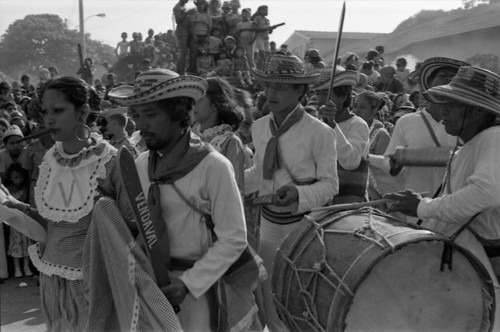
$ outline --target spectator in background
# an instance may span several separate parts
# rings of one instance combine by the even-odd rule
[[[84,61],[83,66],[77,71],[77,75],[79,75],[87,84],[92,85],[94,80],[94,74],[95,70],[93,66],[93,62],[92,58],[86,58]]]
[[[306,51],[305,57],[305,61],[311,64],[311,68],[313,69],[324,68],[326,65],[323,59],[320,54],[319,50],[315,49],[308,49],[310,50]]]
[[[230,5],[231,11],[224,16],[224,19],[227,31],[227,35],[230,35],[236,38],[237,36],[237,29],[236,27],[238,23],[242,21],[242,17],[240,13],[239,12],[239,8],[241,7],[240,2],[239,0],[231,0]]]
[[[385,47],[381,45],[379,45],[375,47],[375,49],[379,54],[378,62],[381,67],[384,67],[385,65],[384,52],[385,54]]]
[[[367,84],[373,87],[377,84],[380,78],[380,74],[379,72],[374,70],[374,62],[372,61],[368,61],[363,63],[359,72],[365,74],[367,77]]]
[[[407,67],[407,60],[403,57],[401,57],[396,60],[396,77],[403,83],[404,91],[406,92],[410,92],[410,85],[409,87],[408,77],[410,73],[409,69],[405,68]]]
[[[4,150],[0,150],[0,177],[3,177],[6,171],[11,164],[16,162],[20,162],[22,159],[20,158],[22,153],[24,149],[21,144],[18,143],[24,136],[20,128],[15,125],[11,125],[5,132],[3,136],[3,141],[5,148]]]
[[[50,75],[50,79],[54,79],[59,77],[59,73],[57,67],[53,66],[51,66],[48,68]]]
[[[123,39],[119,42],[118,43],[115,49],[115,53],[116,53],[118,59],[121,59],[129,55],[130,43],[127,41],[128,35],[126,32],[122,32],[121,37]]]
[[[242,47],[248,60],[248,63],[251,68],[255,67],[254,60],[254,55],[253,44],[256,36],[253,30],[255,23],[251,19],[251,8],[246,8],[242,10],[242,21],[237,24],[236,28],[240,47]]]
[[[184,75],[185,71],[185,67],[186,59],[188,53],[189,29],[190,19],[187,10],[185,6],[189,0],[179,0],[179,2],[174,6],[173,10],[174,18],[175,16],[176,28],[175,35],[177,39],[177,44],[179,48],[179,56],[177,64],[178,71],[180,75]]]
[[[7,81],[3,81],[1,82],[0,83],[0,105],[2,105],[5,103],[12,101],[14,101],[12,93],[12,89],[10,85]]]
[[[349,52],[347,52],[342,56],[340,65],[346,69],[349,70],[353,70],[357,71],[358,69],[358,64],[359,58],[356,53]]]
[[[262,51],[266,52],[270,52],[269,37],[270,32],[269,30],[270,26],[270,22],[267,17],[268,13],[268,6],[264,5],[259,6],[257,10],[251,18],[251,21],[255,22],[256,32],[256,36],[254,44],[256,52]]]
[[[21,79],[21,85],[22,83],[21,90],[22,92],[23,90],[24,95],[31,97],[35,94],[35,87],[30,83],[31,79],[31,77],[27,74],[23,74],[20,79]]]
[[[381,68],[379,72],[381,76],[379,82],[375,86],[376,91],[381,91],[385,92],[388,91],[394,93],[402,93],[404,90],[402,82],[397,78],[396,74],[396,70],[391,66],[386,66]]]

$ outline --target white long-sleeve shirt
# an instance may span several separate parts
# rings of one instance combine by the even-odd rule
[[[255,149],[254,166],[245,171],[245,193],[259,192],[260,196],[273,193],[283,186],[293,182],[289,172],[293,174],[294,180],[317,180],[314,184],[297,186],[299,197],[298,213],[309,211],[311,208],[323,206],[338,193],[338,178],[336,166],[337,161],[336,138],[334,131],[324,123],[306,113],[300,121],[279,137],[279,145],[284,166],[275,172],[272,180],[263,180],[263,162],[266,146],[272,135],[269,125],[270,118],[275,119],[272,113],[257,120],[252,126],[252,136]]]
[[[424,198],[418,206],[418,216],[423,219],[432,219],[437,220],[438,225],[432,225],[441,229],[457,229],[477,213],[481,212],[470,225],[480,236],[486,239],[500,239],[500,127],[495,126],[481,132],[468,142],[459,150],[452,163],[450,180],[451,192],[446,184],[444,194],[436,199]],[[452,224],[448,226],[442,225],[445,223]]]
[[[366,122],[361,117],[354,115],[348,119],[337,124],[334,130],[337,135],[337,151],[339,164],[346,170],[353,170],[359,167],[361,160],[367,158],[369,150],[369,128]]]
[[[437,147],[430,134],[419,112],[404,115],[399,119],[396,124],[390,141],[385,153],[386,156],[394,155],[398,146],[405,146],[409,148],[427,148],[432,149]],[[404,188],[419,192],[428,192],[431,197],[438,188],[442,181],[446,169],[443,167],[416,167],[406,166],[404,169]],[[444,126],[441,122],[437,122],[424,108],[422,111],[428,120],[441,146],[453,148],[456,144],[457,138],[446,133]]]
[[[170,253],[171,257],[196,260],[193,267],[183,272],[180,278],[194,297],[198,298],[206,292],[225,272],[240,255],[246,246],[246,229],[242,202],[231,163],[219,153],[214,151],[210,153],[189,173],[174,183],[188,200],[201,210],[211,215],[215,226],[214,230],[218,240],[211,245],[211,234],[206,225],[201,219],[200,214],[189,207],[176,192],[170,184],[159,184],[163,216],[168,229]],[[145,152],[136,159],[136,164],[143,189],[147,197],[150,182],[147,173],[149,152]]]

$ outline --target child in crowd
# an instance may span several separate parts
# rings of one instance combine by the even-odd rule
[[[213,58],[216,63],[219,59],[219,53],[223,46],[223,43],[221,39],[221,32],[219,28],[216,27],[212,29],[211,34],[208,39],[209,47],[208,45],[209,53]]]
[[[15,271],[15,277],[21,277],[23,276],[21,268],[21,258],[23,261],[23,270],[25,276],[32,276],[33,274],[29,266],[29,259],[28,248],[29,242],[28,238],[11,227],[10,232],[8,255],[10,255],[13,259]],[[19,163],[13,163],[8,168],[4,177],[5,179],[4,184],[12,196],[18,200],[25,203],[28,201],[29,187],[29,172],[22,168]]]
[[[243,87],[250,86],[253,84],[250,77],[250,70],[247,58],[244,54],[244,49],[239,46],[235,48],[231,69],[231,76],[238,78],[240,83]]]
[[[129,55],[129,49],[130,45],[128,41],[127,42],[128,34],[125,32],[124,31],[121,35],[122,40],[119,42],[118,43],[115,49],[115,52],[119,60]]]
[[[216,67],[213,71],[208,74],[208,77],[215,76],[230,76],[232,63],[231,59],[228,57],[228,53],[225,50],[221,50],[219,54],[219,60],[217,60]]]
[[[207,75],[215,69],[215,62],[213,57],[209,52],[209,42],[206,40],[202,42],[202,43],[199,50],[199,54],[197,58],[197,72],[199,76],[203,77],[207,77]]]

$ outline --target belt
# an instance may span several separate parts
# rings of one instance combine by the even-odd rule
[[[193,267],[196,261],[194,260],[178,258],[170,257],[170,261],[171,266],[169,267],[173,270],[185,271]]]

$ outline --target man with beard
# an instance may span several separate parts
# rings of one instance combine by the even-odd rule
[[[171,284],[162,289],[172,305],[181,307],[178,316],[184,331],[213,331],[217,322],[214,316],[215,296],[211,289],[243,251],[247,244],[243,207],[232,165],[228,160],[190,131],[194,104],[206,93],[207,83],[204,79],[194,76],[180,76],[176,73],[165,69],[153,69],[137,76],[135,86],[123,86],[110,91],[110,97],[119,103],[130,107],[132,116],[148,149],[135,160],[143,189],[146,194],[151,215],[161,216],[168,233],[168,251],[171,262]],[[212,235],[204,218],[197,210],[212,215],[213,228],[216,238],[212,244]]]

